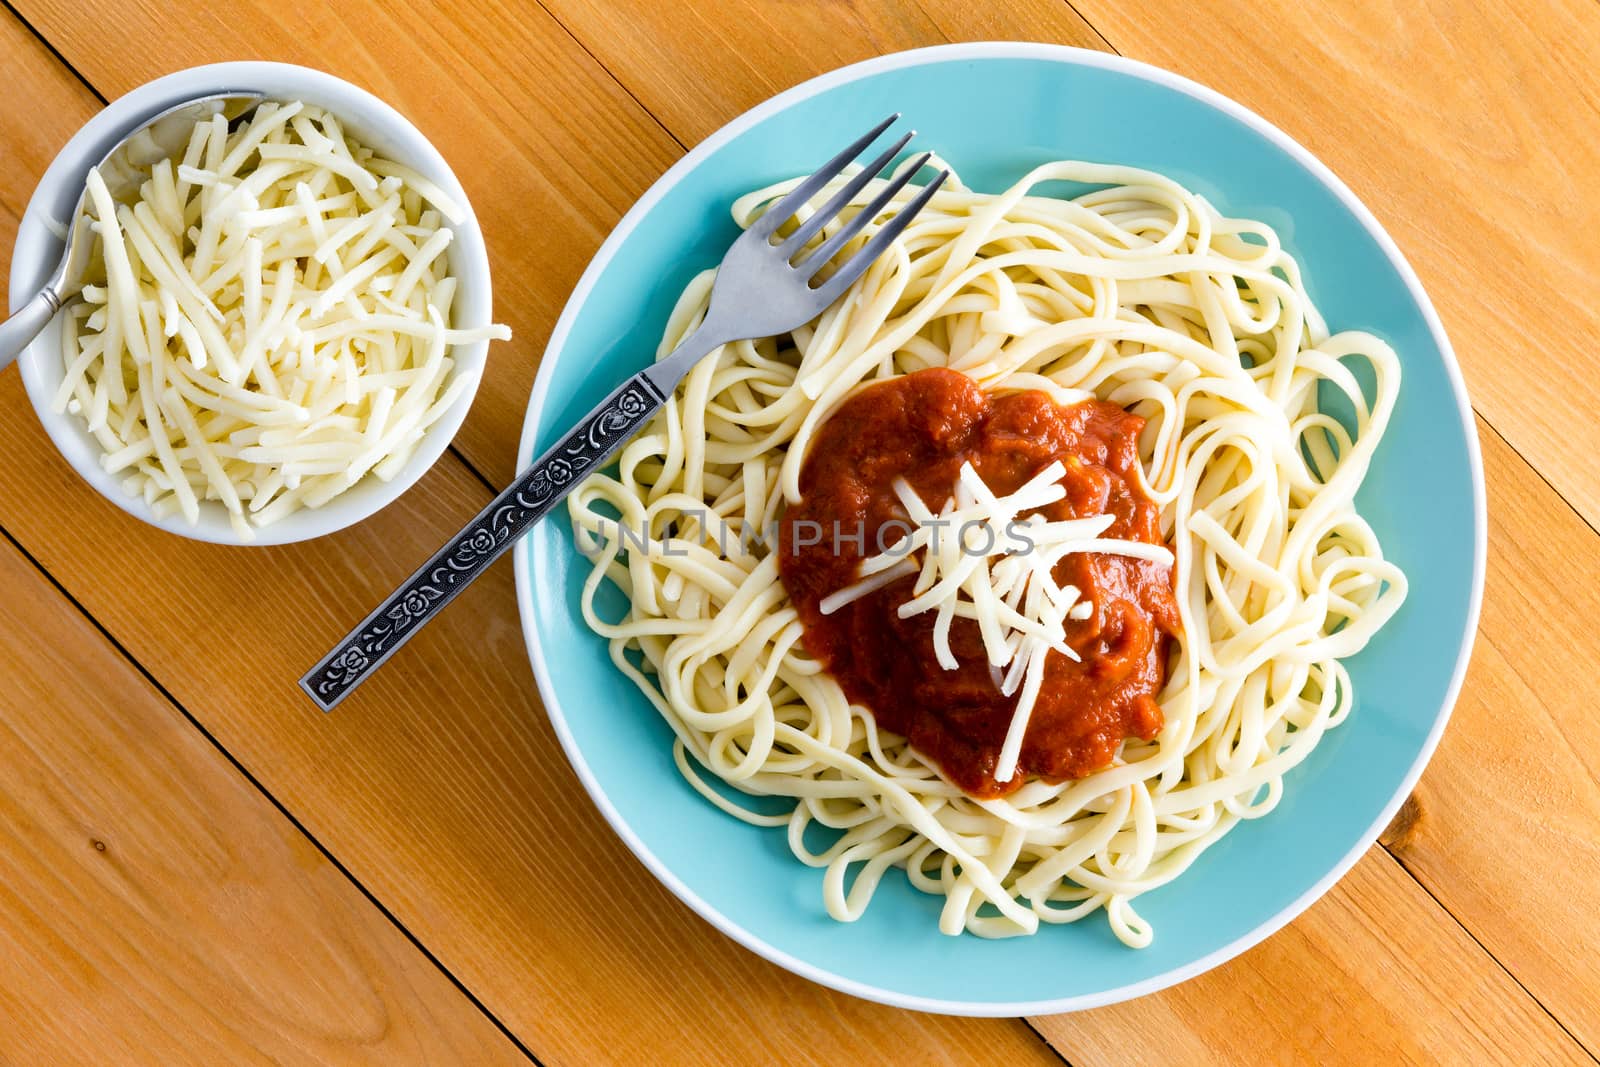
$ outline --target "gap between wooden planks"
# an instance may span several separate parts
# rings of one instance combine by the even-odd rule
[[[113,91],[120,91],[120,88],[128,88],[128,85],[139,80],[161,70],[171,66],[181,66],[184,59],[179,58],[179,53],[175,52],[166,57],[166,66],[162,66],[163,59],[162,56],[153,56],[150,59],[150,64],[154,64],[154,69],[150,69],[149,72],[139,72],[139,70],[132,70],[124,75],[118,75],[112,72],[113,77],[121,77],[126,78],[127,85],[118,86],[118,90]],[[597,127],[597,133],[606,134],[600,138],[595,138],[598,147],[594,149],[590,150],[589,160],[593,160],[598,155],[603,155],[603,150],[607,149],[615,142],[613,141],[610,145],[606,139],[617,139],[628,138],[638,132],[625,129],[621,131],[611,130],[611,126],[603,124]],[[379,70],[374,75],[374,72],[362,72],[362,70],[357,70],[357,72],[350,72],[346,69],[346,74],[353,74],[359,80],[365,80],[369,83],[374,83],[374,85],[381,85],[381,82],[374,82],[374,78],[381,78],[388,77]],[[526,262],[526,258],[523,258],[522,267],[530,267],[534,270],[545,269],[554,270],[559,268],[561,264],[544,264],[544,262],[536,262],[536,264],[529,264]],[[125,29],[129,29],[133,32],[139,32],[139,34],[144,34],[144,32],[149,32],[149,27],[138,24],[133,24],[135,25]],[[542,38],[538,45],[542,48],[557,48],[558,42],[553,43],[545,38]],[[429,93],[426,83],[421,83],[421,85],[413,86],[413,93],[425,94]],[[480,67],[480,74],[482,74],[483,70],[487,69],[493,72],[496,63],[491,59]],[[586,258],[587,252],[593,246],[587,246],[581,250],[579,250],[577,258],[581,261],[581,258]],[[83,66],[83,59],[77,58],[77,54],[73,53],[69,47],[69,54],[73,55],[75,64],[81,67]],[[374,45],[381,49],[384,45],[381,34],[374,34],[369,38],[378,38],[378,45]],[[890,46],[895,46],[893,42],[888,43],[882,42],[878,42],[878,48],[890,48]],[[454,103],[453,99],[448,98],[448,92],[445,95],[445,103],[454,108]],[[481,209],[483,205],[478,198],[478,191],[474,189],[475,201]],[[522,30],[524,36],[528,31],[528,27],[524,26],[514,27],[514,30]],[[573,162],[573,160],[566,160],[566,163],[569,163],[576,170],[581,162]],[[637,118],[630,118],[626,115],[622,115],[622,118],[628,122],[638,122]],[[405,104],[406,110],[410,110],[415,114],[419,114],[418,110],[414,109],[409,104]],[[533,134],[518,134],[518,136],[524,136],[529,141],[533,141]],[[507,459],[509,459],[510,453],[510,443],[507,443],[506,448],[506,453]],[[405,564],[398,568],[398,573],[402,573],[407,569]],[[498,273],[502,278],[507,271],[503,269],[498,269]],[[846,40],[847,43],[851,38],[846,35],[842,35],[839,40]],[[138,13],[134,13],[133,16],[122,16],[122,18],[139,18]],[[648,182],[648,179],[654,174],[646,174],[642,181]],[[565,62],[579,62],[574,59],[568,58]],[[513,434],[512,437],[507,438],[507,442],[511,442],[515,439]],[[850,18],[850,14],[846,13],[841,18]],[[835,66],[831,62],[823,61],[826,62],[826,66]],[[518,397],[518,411],[520,411],[520,397]],[[497,23],[495,29],[504,29],[504,27],[499,27]],[[501,365],[504,365],[505,360],[501,357]],[[438,104],[435,103],[434,110],[438,110]],[[424,130],[427,130],[428,126],[424,122]],[[486,30],[479,29],[478,32],[486,32]],[[330,638],[333,634],[333,630],[330,630]],[[502,293],[504,293],[504,285],[502,285]],[[496,264],[499,264],[499,259],[496,259]],[[648,128],[643,128],[644,129],[648,134]],[[645,136],[645,134],[638,134],[638,136]],[[488,219],[486,219],[486,226],[488,226]],[[520,657],[520,648],[517,653]],[[384,91],[381,87],[378,91]],[[1266,949],[1260,951],[1266,953]],[[1456,728],[1459,729],[1459,722]],[[491,21],[493,21],[493,16],[491,16]],[[646,104],[648,104],[648,99],[646,99]],[[543,324],[547,327],[547,322]],[[520,416],[518,416],[518,421],[520,421]],[[378,583],[382,586],[382,581]],[[1450,732],[1454,734],[1454,729]],[[1430,779],[1435,776],[1430,775]],[[173,661],[177,663],[182,661]],[[94,75],[94,77],[98,77],[98,75]],[[425,103],[423,107],[427,107]],[[478,414],[476,410],[474,414]],[[398,574],[394,574],[394,576],[398,576]],[[517,664],[521,664],[519,660]],[[1293,1017],[1293,1013],[1291,1013],[1291,1017]],[[469,183],[469,190],[470,188],[470,181]],[[614,119],[615,117],[609,117]]]
[[[1058,1058],[1021,1023],[1011,1020],[955,1020],[904,1013],[823,991],[740,950],[676,904],[620,847],[569,772],[538,708],[510,605],[504,567],[474,597],[498,597],[493,613],[461,609],[416,644],[433,649],[412,661],[422,678],[395,671],[353,715],[321,716],[297,693],[288,662],[310,661],[347,621],[348,606],[369,602],[488,496],[474,476],[448,456],[411,495],[358,532],[287,550],[230,552],[157,535],[103,501],[76,494],[57,515],[63,538],[21,533],[43,565],[65,573],[102,551],[121,561],[94,581],[127,609],[115,631],[141,663],[154,635],[177,657],[155,676],[275,796],[341,858],[366,859],[355,875],[477,992],[548,1062],[650,1061],[665,1047],[686,1061],[769,1061],[792,1057],[794,1033],[807,1033],[803,1055],[820,1063],[856,1055],[874,1061],[909,1053],[929,1063],[959,1063],[961,1048],[974,1041],[1017,1063],[1055,1064]],[[12,18],[0,25],[0,66],[31,93],[34,113],[0,115],[0,144],[21,166],[0,174],[0,204],[21,203],[58,142],[95,111],[96,101]],[[34,495],[84,489],[56,457],[54,470],[19,459],[7,521],[28,510],[43,518]],[[265,746],[246,743],[211,711],[222,703],[258,720]],[[296,797],[289,778],[340,795],[334,826],[317,811],[326,801]],[[20,413],[27,403],[15,374],[0,381],[2,402]],[[297,751],[280,750],[270,734],[283,728],[298,736]],[[21,419],[39,449],[49,447],[32,418]],[[41,114],[56,126],[53,135],[38,134]],[[484,663],[506,663],[505,673],[480,672]],[[329,745],[329,726],[347,737]]]
[[[0,540],[0,643],[10,650],[0,696],[0,937],[0,1061],[21,1063],[156,1062],[269,1063],[312,1058],[327,1062],[527,1062],[515,1046],[173,708],[9,541]]]
[[[1354,4],[1320,3],[1312,11],[1292,0],[1246,5],[1076,0],[1079,9],[1130,56],[1226,87],[1230,94],[1285,128],[1338,172],[1380,217],[1417,269],[1446,322],[1477,410],[1590,524],[1600,527],[1600,423],[1591,412],[1593,339],[1600,331],[1600,303],[1594,299],[1600,249],[1591,236],[1600,228],[1600,69],[1600,11],[1593,0],[1467,4],[1444,0],[1388,0]],[[1226,46],[1197,48],[1196,41],[1226,42]]]
[[[1461,10],[1455,5],[1322,5],[1079,4],[1094,26],[1064,3],[1002,0],[971,6],[954,0],[781,10],[808,47],[773,48],[774,6],[724,0],[673,5],[542,0],[665,126],[686,144],[710,135],[725,119],[814,74],[888,50],[966,39],[1029,38],[1124,51],[1219,86],[1278,123],[1331,163],[1394,231],[1442,311],[1499,448],[1490,450],[1491,554],[1536,555],[1565,598],[1520,583],[1492,566],[1478,656],[1497,655],[1519,680],[1485,705],[1483,670],[1471,673],[1457,716],[1409,811],[1428,815],[1389,845],[1414,874],[1588,1044],[1600,1051],[1600,985],[1591,962],[1600,947],[1595,880],[1600,874],[1600,758],[1580,744],[1589,684],[1581,669],[1600,656],[1600,638],[1573,633],[1581,649],[1552,673],[1538,645],[1525,646],[1517,616],[1585,618],[1597,563],[1589,530],[1553,493],[1531,498],[1507,455],[1506,439],[1535,459],[1541,474],[1582,508],[1600,483],[1578,437],[1600,431],[1585,407],[1589,394],[1583,360],[1598,309],[1584,304],[1570,279],[1600,275],[1600,247],[1583,235],[1596,229],[1598,199],[1583,196],[1600,139],[1600,100],[1600,78],[1576,57],[1574,41],[1600,48],[1600,14],[1590,1],[1555,4],[1537,20],[1503,8]],[[1498,522],[1503,508],[1530,509],[1552,532],[1540,538],[1536,522],[1512,533]],[[1491,158],[1512,188],[1485,206],[1482,164]],[[1519,258],[1516,285],[1487,286],[1507,249]],[[1505,746],[1505,737],[1531,728],[1555,746],[1547,757],[1532,745]],[[1480,154],[1485,139],[1507,129],[1515,136],[1492,155]],[[1592,132],[1579,147],[1554,134],[1575,124]],[[1542,295],[1532,321],[1517,304],[1530,289]],[[1506,869],[1542,872],[1506,887]],[[1207,36],[1234,46],[1195,48]],[[1505,353],[1516,353],[1517,370],[1507,374]]]
[[[1447,324],[1478,410],[1590,523],[1600,526],[1600,481],[1590,457],[1600,454],[1600,424],[1581,404],[1592,392],[1586,356],[1600,327],[1600,307],[1583,281],[1600,274],[1600,203],[1594,175],[1600,172],[1600,22],[1593,0],[1552,0],[1548,4],[1474,5],[1445,0],[1332,3],[1195,4],[1190,0],[1075,0],[1075,7],[1059,0],[907,0],[861,5],[777,5],[751,0],[696,0],[667,6],[634,0],[541,0],[663,125],[684,143],[695,143],[747,108],[811,76],[888,51],[962,40],[1030,39],[1121,52],[1216,87],[1281,127],[1333,168],[1377,214],[1417,269]]]

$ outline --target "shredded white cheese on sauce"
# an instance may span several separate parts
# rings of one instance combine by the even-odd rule
[[[456,401],[468,380],[452,374],[451,345],[510,337],[507,327],[450,328],[455,282],[444,254],[465,211],[431,182],[351,140],[333,115],[302,103],[266,103],[236,130],[220,115],[197,125],[181,158],[156,163],[133,204],[114,203],[98,171],[90,171],[88,205],[105,280],[87,286],[63,316],[65,373],[54,407],[78,414],[105,451],[101,463],[160,516],[179,511],[194,524],[202,501],[218,501],[242,537],[301,508],[322,506],[369,474],[387,481],[402,469],[428,428]]]
[[[917,575],[912,597],[896,609],[900,618],[935,611],[933,642],[936,659],[946,671],[959,667],[948,640],[952,621],[958,617],[976,621],[1001,695],[1018,697],[993,775],[998,782],[1008,782],[1016,772],[1022,744],[1043,680],[1046,660],[1052,651],[1077,661],[1079,657],[1066,641],[1065,621],[1088,619],[1094,607],[1074,585],[1059,585],[1052,575],[1057,564],[1068,554],[1093,552],[1123,555],[1171,565],[1174,555],[1164,546],[1101,536],[1113,522],[1111,514],[1047,522],[1036,510],[1065,497],[1064,466],[1058,461],[1049,465],[1012,494],[996,497],[969,462],[962,465],[953,497],[936,516],[903,478],[896,481],[894,489],[910,520],[910,533],[886,550],[861,562],[859,580],[823,598],[818,607],[826,615],[903,577]]]

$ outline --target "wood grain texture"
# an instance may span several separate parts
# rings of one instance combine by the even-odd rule
[[[463,710],[508,697],[488,684],[450,698],[447,687],[470,682],[456,673],[443,689],[409,671],[375,681],[383,696],[327,720],[228,675],[250,671],[238,663],[199,672],[176,619],[203,609],[206,596],[227,597],[225,581],[179,597],[171,618],[159,614],[150,629],[171,630],[169,637],[142,633],[138,621],[95,596],[89,606],[134,633],[134,654],[167,670],[201,674],[178,694],[222,708],[212,726],[236,754],[271,756],[264,780],[360,873],[374,870],[384,890],[424,894],[424,907],[405,906],[403,915],[420,914],[431,947],[471,959],[494,958],[507,973],[579,987],[541,993],[536,1002],[543,1026],[575,1027],[552,1045],[580,1060],[601,1048],[619,1059],[645,1059],[648,1050],[630,1043],[606,1044],[580,1021],[587,1014],[606,1032],[621,1017],[670,1041],[673,1023],[650,1020],[649,1001],[677,983],[721,981],[756,1001],[744,1014],[807,1015],[819,998],[837,1012],[826,1039],[855,1050],[877,1033],[860,1014],[883,1011],[800,985],[792,1002],[768,1006],[758,992],[766,966],[690,919],[631,862],[593,816],[549,740],[533,748]],[[1200,1039],[1238,1055],[1260,1046],[1328,1061],[1336,1050],[1350,1063],[1370,1048],[1396,1044],[1441,1053],[1465,1033],[1497,1035],[1490,1049],[1527,1049],[1554,1063],[1569,1059],[1576,1048],[1388,857],[1377,851],[1321,904],[1280,935],[1225,969],[1132,1006],[1038,1022],[1072,1063],[1115,1062],[1115,1050],[1134,1039],[1165,1044]],[[515,663],[509,590],[503,586],[460,615],[454,635],[425,635],[416,642],[467,640],[477,631],[511,636],[485,650],[486,661]],[[626,907],[583,901],[582,870],[541,878],[536,857],[545,850],[623,875]],[[143,531],[95,498],[66,501],[60,519],[82,508],[92,529],[110,530],[117,545]],[[474,757],[520,764],[530,780],[557,778],[556,806],[513,772],[487,775],[469,765]],[[113,549],[94,577],[99,583],[136,564],[149,542]],[[216,621],[224,632],[264,623],[291,628],[290,612],[264,620],[225,610]],[[92,546],[74,544],[48,562],[59,571],[80,572]],[[1236,1046],[1199,1027],[1223,1002]],[[1485,992],[1476,998],[1434,994],[1444,976]],[[504,1004],[497,981],[473,968],[472,988]],[[139,580],[129,599],[158,599],[159,574]],[[214,558],[193,560],[186,574],[219,569],[221,551],[193,546]],[[451,924],[450,908],[489,914],[490,923]],[[974,1022],[929,1019],[952,1041]],[[352,787],[324,792],[304,779],[346,777]],[[632,973],[642,964],[661,969],[666,981],[641,984]],[[514,854],[510,869],[483,855],[492,845]],[[18,490],[0,484],[0,511],[10,514]],[[443,705],[420,722],[406,691],[421,703]],[[758,1051],[777,1058],[789,1047],[777,1036]],[[264,579],[268,588],[292,578],[274,565]],[[408,880],[387,868],[391,862],[418,868]],[[550,820],[574,818],[583,840]],[[448,665],[430,653],[425,667],[448,674]],[[41,441],[28,463],[50,460]],[[1340,1047],[1340,1035],[1362,1037],[1365,1043]],[[284,635],[287,655],[306,641]],[[541,901],[535,915],[517,914],[531,900]],[[251,703],[265,705],[258,717],[238,709]],[[879,1055],[894,1055],[896,1044],[876,1044]],[[1359,1028],[1340,1030],[1343,1018],[1359,1018]],[[887,1021],[923,1018],[884,1011]]]
[[[1593,417],[1592,351],[1600,323],[1595,277],[1600,276],[1600,179],[1600,9],[1593,0],[1476,4],[1445,0],[1407,0],[1317,5],[1314,15],[1298,0],[1271,0],[1263,4],[1198,4],[1185,0],[1074,0],[1076,6],[1118,50],[1216,86],[1285,130],[1327,163],[1378,216],[1414,265],[1447,326],[1477,410],[1594,526],[1600,526],[1600,484],[1593,457],[1600,453],[1600,420]],[[1227,42],[1226,47],[1195,47],[1196,42]]]
[[[1393,7],[1317,20],[1280,11],[1273,35],[1245,34],[1255,50],[1269,49],[1279,33],[1316,35],[1324,43],[1377,30],[1350,20],[1396,16],[1400,33],[1424,37],[1434,25],[1451,55],[1428,63],[1465,63],[1468,69],[1449,76],[1437,66],[1350,60],[1364,75],[1361,108],[1391,108],[1370,85],[1399,85],[1410,130],[1401,143],[1385,143],[1388,167],[1361,156],[1371,139],[1400,120],[1331,107],[1327,79],[1296,79],[1284,68],[1273,83],[1289,86],[1277,120],[1345,174],[1345,160],[1368,183],[1355,186],[1387,223],[1409,196],[1430,198],[1396,233],[1449,322],[1483,408],[1520,439],[1545,427],[1541,412],[1568,411],[1556,424],[1581,436],[1600,426],[1587,411],[1574,332],[1587,328],[1564,313],[1581,292],[1562,277],[1592,277],[1600,266],[1600,251],[1554,215],[1529,216],[1555,205],[1593,213],[1594,203],[1576,203],[1581,182],[1595,180],[1546,133],[1563,103],[1599,99],[1591,73],[1564,61],[1541,73],[1526,98],[1518,81],[1490,85],[1476,57],[1493,49],[1503,12],[1463,12],[1439,28],[1425,9],[1401,20]],[[1600,925],[1584,917],[1600,913],[1600,766],[1571,744],[1583,729],[1587,667],[1600,657],[1600,639],[1575,633],[1582,650],[1550,672],[1537,648],[1518,645],[1523,619],[1559,616],[1574,576],[1600,574],[1600,539],[1489,429],[1493,535],[1484,643],[1447,739],[1419,793],[1426,829],[1396,848],[1429,889],[1495,951],[1515,960],[1517,973],[1593,1051],[1600,1051],[1600,975],[1592,966]],[[1116,4],[1114,18],[1085,3],[1094,31],[1061,3],[1011,0],[971,7],[934,0],[915,10],[841,4],[808,10],[807,38],[819,42],[738,78],[716,76],[761,51],[778,13],[766,2],[705,0],[662,10],[651,4],[546,0],[552,10],[678,138],[692,142],[761,98],[840,63],[882,51],[950,40],[1019,37],[1094,46],[1098,29],[1122,50],[1175,67],[1185,36],[1173,27],[1211,18],[1250,20],[1248,10],[1169,10]],[[1458,123],[1514,122],[1518,133],[1514,151],[1502,151],[1531,185],[1491,213],[1476,209],[1475,169],[1453,132],[1427,125],[1430,80],[1452,94],[1471,90],[1488,99],[1516,84],[1521,106],[1543,110],[1543,119],[1481,107]],[[1560,230],[1554,246],[1540,237],[1536,246],[1551,254],[1537,323],[1503,302],[1526,298],[1520,286],[1481,292],[1496,255],[1532,255],[1513,232],[1525,224],[1538,234]],[[1188,73],[1235,93],[1231,73],[1250,52],[1208,55],[1203,68],[1190,49]],[[1557,8],[1558,22],[1568,40],[1600,24],[1600,6]],[[1600,486],[1591,464],[1579,459],[1557,487],[1577,486],[1576,499]],[[1555,923],[1504,921],[1507,906],[1530,916],[1555,909]],[[1517,373],[1502,372],[1501,346],[1515,346],[1520,361]],[[1443,185],[1413,181],[1418,166],[1446,174]],[[1341,100],[1357,94],[1353,75],[1337,69]],[[1506,869],[1552,871],[1507,885]],[[1240,74],[1242,84],[1268,86],[1266,74]],[[1580,129],[1600,114],[1592,107],[1576,120]],[[1545,812],[1549,798],[1561,798],[1555,814]],[[1530,731],[1507,746],[1506,732]],[[1590,580],[1579,596],[1596,595]],[[1492,673],[1483,656],[1499,658]]]
[[[517,1048],[165,700],[9,542],[0,541],[0,648],[7,648],[0,699],[0,1013],[0,1062],[24,1064],[367,1062],[388,1064],[441,1062],[526,1063]]]
[[[1455,923],[1439,921],[1434,901],[1381,849],[1374,849],[1326,896],[1297,921],[1241,958],[1164,993],[1089,1012],[1041,1018],[1034,1023],[1075,1067],[1135,1063],[1304,1064],[1313,1067],[1405,1063],[1592,1063],[1590,1057]]]
[[[509,561],[497,567],[334,716],[318,714],[293,682],[356,619],[489,498],[481,483],[448,454],[404,500],[355,530],[298,547],[234,550],[184,541],[142,525],[91,492],[60,459],[30,414],[0,426],[0,449],[16,446],[0,473],[0,517],[15,535],[318,840],[547,1064],[656,1063],[665,1049],[684,1062],[837,1062],[852,1055],[882,1061],[901,1054],[929,1064],[956,1063],[972,1041],[1017,1064],[1055,1064],[1057,1058],[1020,1021],[956,1020],[901,1012],[838,995],[789,975],[726,940],[680,905],[633,860],[596,812],[570,770],[539,706],[516,619]],[[0,159],[23,125],[52,124],[60,142],[95,109],[86,89],[72,99],[70,78],[10,17],[0,19],[0,67],[21,91],[61,94],[59,110],[35,114],[0,108]],[[24,198],[38,173],[0,167],[0,203]],[[17,374],[0,378],[0,410],[29,411]],[[595,893],[597,871],[608,891]]]
[[[1020,1021],[950,1019],[897,1011],[824,990],[782,971],[724,938],[682,906],[635,861],[599,816],[568,766],[537,702],[516,617],[509,564],[498,565],[333,715],[319,714],[292,680],[465,515],[488,500],[483,488],[457,465],[437,467],[397,506],[355,530],[306,546],[238,551],[178,541],[130,518],[80,484],[31,419],[0,428],[0,445],[14,461],[0,468],[0,512],[13,532],[317,839],[547,1064],[657,1063],[665,1048],[680,1062],[836,1062],[855,1055],[874,1062],[905,1054],[927,1064],[957,1064],[975,1041],[1014,1064],[1054,1064],[1055,1058]],[[26,403],[14,375],[0,381],[0,404],[17,411]]]
[[[545,9],[495,1],[458,20],[450,4],[97,4],[93,21],[66,0],[27,0],[20,9],[100,91],[112,96],[168,69],[216,59],[271,56],[323,67],[368,86],[409,114],[456,165],[488,232],[501,314],[519,335],[496,351],[459,447],[490,478],[508,478],[536,354],[579,271],[617,216],[681,150],[748,106],[812,74],[880,52],[949,40],[1013,37],[1115,47],[1217,84],[1286,128],[1334,166],[1397,235],[1446,317],[1483,413],[1593,520],[1600,486],[1582,457],[1600,434],[1583,404],[1581,346],[1597,323],[1571,279],[1594,275],[1593,208],[1581,198],[1600,141],[1551,138],[1550,127],[1590,130],[1600,95],[1581,56],[1597,52],[1595,8],[1555,1],[1537,20],[1501,9],[1284,9],[1257,15],[1165,0],[1132,5],[1080,1],[1094,28],[1057,0],[798,4],[716,0],[667,5],[548,0]],[[315,717],[291,680],[488,494],[451,456],[402,502],[360,529],[310,546],[236,553],[161,537],[114,510],[77,481],[26,417],[0,427],[0,520],[546,1063],[737,1060],[958,1062],[973,1047],[1011,1063],[1048,1062],[1049,1052],[1016,1024],[910,1016],[837,996],[780,973],[698,923],[627,856],[584,798],[537,708],[503,565],[332,718]],[[1036,1023],[1071,1061],[1371,1062],[1376,1059],[1565,1061],[1582,1052],[1535,1000],[1595,1049],[1596,766],[1584,760],[1586,667],[1600,652],[1596,637],[1575,629],[1572,661],[1555,669],[1519,636],[1528,618],[1563,617],[1573,583],[1594,584],[1600,541],[1505,441],[1487,437],[1496,558],[1480,649],[1456,723],[1389,845],[1426,891],[1380,850],[1288,930],[1210,976],[1129,1005]],[[53,150],[93,108],[93,100],[22,38],[0,34],[0,65],[39,105],[0,111],[0,203],[15,212]],[[1194,49],[1193,41],[1219,31],[1242,31],[1237,47]],[[5,411],[27,407],[12,375],[0,383]],[[588,888],[597,869],[617,887],[602,897]],[[1482,200],[1484,162],[1496,170],[1493,201]],[[217,636],[272,634],[263,645]],[[1548,412],[1574,416],[1550,431]]]
[[[1485,426],[1482,433],[1489,489],[1490,547],[1485,603],[1479,637],[1461,699],[1437,754],[1408,806],[1384,838],[1389,848],[1592,1053],[1600,1052],[1600,824],[1600,758],[1593,743],[1593,669],[1600,656],[1600,636],[1584,621],[1600,616],[1600,538]],[[1552,634],[1561,647],[1554,651],[1539,635]]]
[[[759,0],[705,0],[668,4],[598,0],[541,0],[546,6],[681,143],[694,145],[734,117],[775,94],[826,71],[889,52],[967,40],[1032,38],[1085,47],[1105,47],[1097,35],[1066,3],[1050,0],[1028,4],[1009,0],[972,4],[957,0],[899,0],[847,3],[772,3]]]
[[[1074,1065],[1122,1062],[1130,1040],[1153,1056],[1160,1047],[1196,1049],[1207,1062],[1254,1064],[1271,1048],[1270,1061],[1314,1064],[1387,1062],[1386,1050],[1409,1062],[1543,1062],[1545,1057],[1586,1062],[1599,1050],[1600,978],[1593,966],[1600,940],[1600,767],[1585,736],[1591,716],[1587,673],[1600,655],[1600,637],[1580,627],[1562,633],[1573,654],[1551,658],[1547,645],[1527,640],[1528,626],[1566,617],[1587,619],[1600,605],[1592,577],[1600,572],[1600,539],[1504,441],[1479,419],[1490,492],[1491,552],[1483,622],[1462,697],[1420,786],[1383,837],[1389,852],[1375,848],[1326,898],[1288,928],[1232,963],[1173,989],[1114,1008],[1033,1021]],[[1458,923],[1422,930],[1412,915],[1442,906]],[[1529,1033],[1545,1043],[1543,1053],[1522,1047]]]

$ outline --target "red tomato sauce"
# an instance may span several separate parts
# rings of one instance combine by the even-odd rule
[[[992,774],[1016,703],[999,692],[976,621],[956,618],[949,639],[960,667],[944,670],[934,657],[932,611],[901,620],[896,609],[911,597],[915,578],[905,577],[826,616],[818,609],[821,599],[857,580],[859,561],[897,543],[910,527],[892,485],[903,476],[934,513],[953,495],[961,465],[968,461],[996,494],[1012,493],[1054,460],[1065,464],[1067,497],[1040,510],[1049,521],[1111,513],[1114,522],[1103,536],[1161,544],[1157,507],[1141,489],[1136,473],[1142,418],[1097,399],[1064,408],[1037,390],[989,398],[963,373],[930,368],[868,388],[852,397],[818,429],[801,472],[801,499],[788,509],[780,530],[780,575],[804,625],[804,646],[824,663],[851,701],[870,709],[879,727],[901,735],[961,790],[988,799],[1012,792],[1031,774],[1053,782],[1078,778],[1109,765],[1125,738],[1153,738],[1163,723],[1155,697],[1164,683],[1170,642],[1180,627],[1170,566],[1101,553],[1067,555],[1052,573],[1059,584],[1072,584],[1094,604],[1090,618],[1066,621],[1066,639],[1082,662],[1051,652],[1021,752],[1018,773],[1002,784]]]

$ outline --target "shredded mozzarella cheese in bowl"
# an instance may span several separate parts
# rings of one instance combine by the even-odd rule
[[[173,529],[175,517],[204,539],[240,542],[294,540],[330,529],[325,522],[286,537],[266,533],[305,510],[320,509],[378,483],[415,481],[425,440],[453,435],[481,373],[482,360],[458,367],[458,350],[511,336],[507,327],[463,320],[460,279],[450,251],[459,227],[476,225],[464,203],[416,169],[381,156],[349,133],[336,114],[298,100],[274,100],[230,125],[220,114],[196,125],[182,154],[156,163],[132,203],[115,203],[97,171],[89,173],[87,206],[97,249],[90,282],[60,315],[62,374],[51,409],[74,418],[99,446],[99,464],[138,505],[128,509]],[[347,522],[364,517],[395,494],[369,493],[371,507],[345,509]]]

